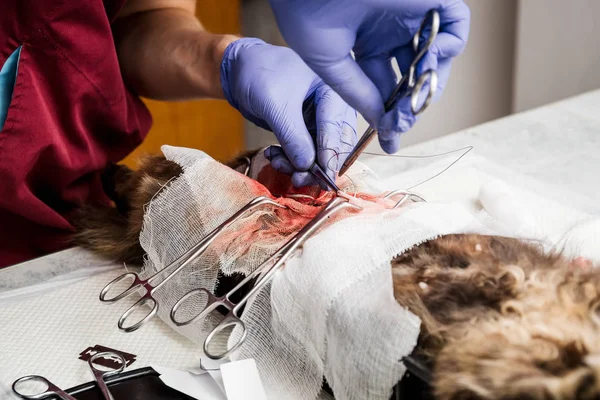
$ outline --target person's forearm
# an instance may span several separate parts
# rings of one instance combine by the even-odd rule
[[[127,84],[141,96],[163,100],[182,100],[198,98],[224,98],[220,82],[220,65],[226,45],[239,38],[232,35],[216,35],[205,31],[192,12],[183,9],[165,8],[154,11],[141,12],[120,19],[115,23],[114,30],[118,56],[124,78]]]

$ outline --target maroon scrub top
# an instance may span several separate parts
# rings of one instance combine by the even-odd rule
[[[0,68],[11,54],[21,49],[14,89],[4,125],[0,133],[0,268],[65,248],[73,228],[69,219],[80,204],[100,204],[109,202],[101,183],[101,172],[108,164],[121,160],[142,142],[151,125],[151,117],[141,100],[127,88],[122,79],[110,25],[126,0],[3,0],[0,15]]]

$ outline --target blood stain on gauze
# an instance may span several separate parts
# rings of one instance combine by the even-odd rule
[[[293,186],[290,177],[276,170],[270,165],[266,165],[260,171],[257,177],[257,181],[261,184],[276,198],[293,199],[293,201],[304,205],[311,205],[316,206],[323,205],[329,201],[336,193],[322,190],[319,186],[297,188]],[[362,207],[363,209],[376,210],[392,209],[400,198],[393,200],[365,193],[354,193],[349,191],[347,192],[340,192],[338,195],[345,198],[352,204]],[[351,181],[347,176],[339,177],[336,182],[341,189],[353,186]],[[307,209],[297,210],[303,214],[313,214]],[[286,202],[292,209],[296,208],[292,202]]]
[[[295,188],[292,184],[291,177],[276,170],[269,164],[263,167],[258,174],[256,180],[266,188],[267,188],[272,195],[276,197],[284,197],[285,195],[296,194],[302,194],[310,196],[314,198],[320,196],[321,189],[316,186],[308,186],[299,188]]]
[[[289,238],[312,220],[328,201],[337,194],[322,190],[319,186],[295,188],[289,176],[275,170],[261,152],[253,158],[249,176],[229,168],[200,152],[189,150],[179,149],[172,155],[175,162],[183,160],[184,174],[173,185],[181,188],[171,191],[171,195],[161,195],[162,200],[156,198],[152,203],[168,203],[169,214],[178,213],[178,219],[173,215],[169,216],[171,228],[191,236],[180,246],[189,248],[232,214],[254,198],[261,196],[269,197],[284,207],[263,206],[245,215],[222,232],[209,248],[203,259],[196,269],[211,270],[219,269],[227,275],[236,272],[244,273],[256,267],[286,242]],[[399,199],[387,200],[364,192],[370,187],[368,181],[372,176],[366,168],[356,168],[337,180],[338,186],[348,194],[349,201],[362,207],[361,213],[378,213],[393,207]],[[356,210],[346,209],[330,217],[318,232],[340,220],[357,214]],[[153,220],[151,212],[146,220]],[[168,154],[173,150],[166,148]],[[167,260],[159,255],[159,259]]]
[[[245,204],[259,196],[269,197],[286,208],[281,208],[265,205],[245,215],[223,231],[211,245],[195,270],[220,270],[227,275],[236,272],[242,273],[252,270],[279,248],[294,234],[311,221],[335,193],[321,190],[318,186],[298,188],[293,187],[290,177],[275,170],[266,159],[261,161],[262,152],[253,158],[249,177],[217,162],[203,153],[189,149],[166,148],[166,155],[184,167],[184,174],[170,185],[169,189],[153,200],[150,209],[156,210],[145,216],[146,228],[144,242],[148,243],[151,251],[159,251],[153,245],[152,226],[165,218],[164,212],[168,212],[168,220],[161,222],[161,229],[175,230],[188,237],[179,244],[183,249],[191,247],[204,236]],[[363,192],[370,186],[366,184],[371,176],[368,170],[359,168],[336,180],[338,185],[352,197],[351,201],[364,207],[361,213],[370,212],[378,213],[390,207],[396,203]],[[319,231],[349,216],[358,214],[356,210],[346,209],[330,217]],[[160,266],[182,251],[173,249],[167,253],[153,255],[154,264]],[[165,238],[165,245],[172,241]]]
[[[364,206],[362,211],[343,210],[327,219],[327,223],[304,246],[302,256],[293,257],[275,279],[247,303],[243,316],[249,334],[246,343],[233,355],[239,359],[255,357],[269,391],[277,394],[278,387],[298,395],[293,398],[315,398],[301,394],[319,392],[324,374],[339,387],[352,387],[353,392],[376,393],[388,393],[404,369],[396,360],[411,352],[418,337],[418,320],[396,303],[390,291],[392,286],[388,260],[403,249],[407,229],[413,229],[412,220],[400,221],[393,215],[409,210],[389,210],[401,197],[390,200],[368,194],[384,192],[369,180],[373,175],[357,162],[337,183],[354,201]],[[202,320],[184,327],[176,326],[170,320],[170,308],[188,291],[202,287],[214,293],[221,283],[219,275],[248,274],[255,269],[312,219],[335,194],[316,187],[294,189],[288,176],[273,173],[253,161],[248,177],[219,163],[200,151],[166,146],[162,148],[167,158],[181,165],[184,171],[147,205],[140,243],[148,255],[145,263],[144,278],[156,272],[195,245],[211,231],[254,198],[264,195],[287,207],[283,209],[268,205],[254,209],[223,232],[201,257],[196,258],[155,294],[160,306],[158,316],[171,327],[198,344],[202,343],[218,318]],[[328,322],[342,322],[357,309],[365,310],[362,290],[368,294],[367,313],[376,318],[349,320],[351,328],[327,333]],[[182,319],[193,317],[206,303],[206,299],[194,298],[194,306],[180,308]],[[368,351],[373,332],[391,340],[383,351]],[[348,370],[346,360],[331,359],[334,354],[346,354],[348,349],[354,351],[348,359],[359,362],[358,367]],[[330,257],[318,258],[328,252],[340,256],[335,248],[342,249],[343,259],[329,264]],[[422,231],[423,239],[434,234],[427,225]],[[280,314],[271,304],[286,305],[286,311]],[[321,352],[324,342],[332,352]],[[364,371],[372,371],[371,375],[363,380]],[[286,371],[299,371],[303,374],[290,374]],[[291,286],[280,286],[287,279]],[[308,354],[301,349],[316,349]],[[381,314],[383,308],[391,311]],[[275,395],[268,398],[286,398]],[[329,279],[322,279],[327,272]]]
[[[314,218],[317,214],[337,193],[323,190],[318,186],[297,188],[293,186],[290,177],[274,169],[270,164],[265,164],[255,176],[256,180],[240,174],[230,183],[223,183],[227,187],[226,192],[230,196],[234,196],[241,184],[247,187],[257,196],[263,196],[270,197],[285,208],[266,207],[264,211],[255,213],[251,216],[243,218],[222,233],[212,246],[230,259],[233,254],[238,260],[238,264],[243,263],[247,254],[262,248],[269,248],[274,249],[281,246],[289,237],[299,231]],[[353,204],[359,206],[362,210],[350,209],[342,211],[331,217],[322,229],[340,220],[359,213],[379,213],[393,208],[401,198],[388,199],[366,193],[357,193],[348,192],[339,194]],[[354,188],[352,180],[345,176],[338,179],[338,184],[342,187]]]

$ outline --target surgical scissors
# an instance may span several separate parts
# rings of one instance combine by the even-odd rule
[[[28,375],[18,379],[13,383],[12,388],[13,392],[23,399],[34,400],[48,399],[57,397],[64,400],[77,400],[44,377],[37,375]],[[124,370],[126,366],[126,361],[122,355],[114,352],[102,352],[94,355],[88,360],[88,364],[94,377],[95,381],[105,400],[114,400],[105,382],[105,378],[118,374]],[[101,357],[115,357],[119,360],[120,364],[119,368],[113,370],[105,371],[95,368],[94,361]],[[34,394],[25,394],[18,389],[18,385],[28,381],[32,381],[46,385],[46,389],[42,392]]]
[[[141,289],[145,289],[145,294],[121,316],[118,322],[118,328],[126,332],[132,332],[138,329],[150,320],[158,311],[159,305],[157,301],[153,296],[158,290],[193,260],[203,254],[221,232],[232,224],[245,214],[254,209],[263,205],[271,205],[282,208],[286,207],[263,195],[252,200],[228,219],[212,231],[196,245],[191,248],[167,266],[150,277],[146,279],[141,279],[137,273],[129,272],[121,275],[110,282],[103,288],[99,296],[101,301],[111,303],[120,300]],[[134,324],[126,326],[124,325],[130,315],[140,308],[148,304],[152,304],[151,310],[144,317]],[[129,287],[114,297],[107,298],[107,295],[113,287],[128,278],[134,278]],[[178,267],[171,272],[159,283],[155,285],[155,281],[166,271],[180,262],[182,262]]]
[[[171,320],[178,326],[187,325],[199,319],[204,318],[217,308],[222,307],[227,308],[227,313],[223,319],[209,334],[204,342],[204,352],[211,359],[221,359],[226,357],[242,345],[247,335],[247,331],[244,323],[240,318],[240,311],[253,295],[271,280],[275,273],[294,255],[296,250],[333,214],[340,210],[348,208],[361,209],[361,207],[350,203],[344,197],[334,196],[319,213],[270,257],[231,290],[223,296],[217,297],[205,288],[194,289],[184,295],[173,307],[171,311]],[[240,326],[241,334],[232,347],[219,354],[212,353],[209,347],[215,337],[226,328]],[[177,311],[188,298],[203,293],[207,299],[206,306],[199,314],[185,321],[177,321],[176,316]],[[232,302],[232,297],[245,286],[254,279],[258,280],[250,291],[237,303]]]
[[[439,13],[435,10],[430,10],[423,20],[418,30],[413,37],[413,49],[417,54],[408,68],[408,72],[404,74],[392,93],[384,105],[385,113],[389,112],[396,104],[398,100],[406,96],[410,96],[411,104],[411,112],[416,116],[424,112],[431,102],[437,90],[437,73],[433,70],[426,70],[416,81],[416,70],[418,64],[432,45],[439,31],[440,23]],[[343,164],[339,172],[339,177],[344,174],[366,148],[376,135],[377,131],[374,127],[370,126],[358,142]],[[431,30],[427,39],[423,47],[419,51],[421,36],[424,32],[427,23],[431,18]],[[419,95],[423,87],[429,79],[429,90],[423,104],[418,108]]]

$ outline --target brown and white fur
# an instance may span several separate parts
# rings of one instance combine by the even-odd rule
[[[391,261],[395,298],[423,321],[417,354],[429,361],[433,368],[433,389],[436,399],[470,400],[475,399],[600,399],[600,272],[592,268],[575,268],[559,254],[544,254],[537,246],[513,239],[475,235],[449,235],[421,244]],[[161,156],[151,156],[141,160],[138,171],[116,166],[108,169],[105,181],[106,191],[116,204],[114,208],[84,209],[76,222],[78,232],[74,239],[75,243],[118,261],[141,264],[144,254],[138,240],[143,218],[144,206],[171,179],[181,173],[180,167]],[[226,164],[235,169],[251,153],[243,155]]]

